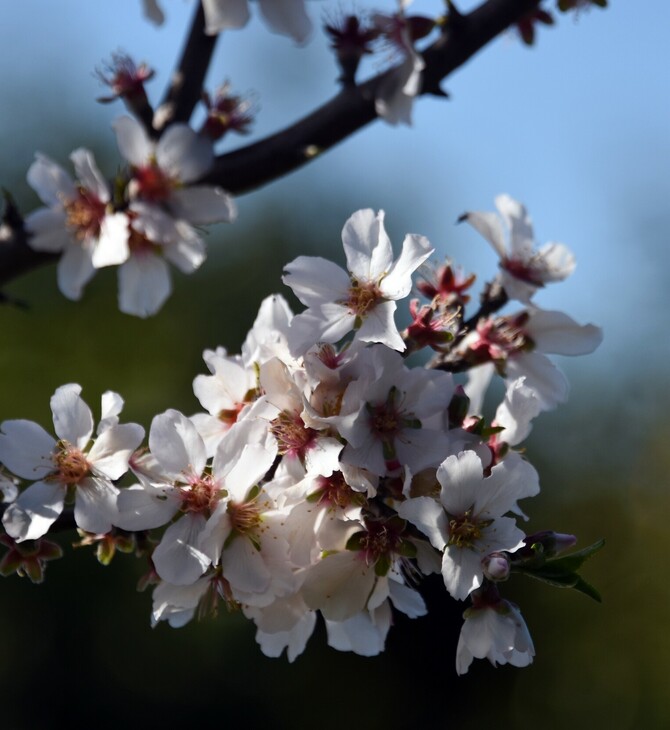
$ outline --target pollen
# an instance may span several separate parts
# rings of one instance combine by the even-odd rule
[[[66,215],[66,223],[79,241],[89,237],[95,237],[99,235],[101,223],[105,215],[105,204],[95,195],[90,191],[81,185],[75,198],[63,204]]]
[[[472,510],[468,510],[461,516],[456,518],[452,518],[449,523],[449,537],[448,544],[461,548],[469,548],[473,546],[475,542],[481,538],[482,534],[482,530],[491,524],[491,520],[484,520],[480,521],[475,518],[473,520]]]
[[[246,534],[251,532],[261,524],[261,517],[259,505],[254,501],[250,501],[243,503],[229,503],[227,510],[234,530],[241,534]]]
[[[271,423],[270,429],[278,442],[278,450],[280,455],[293,455],[304,456],[305,450],[313,443],[318,433],[313,429],[305,427],[300,415],[296,412],[282,411]]]
[[[348,291],[348,298],[345,303],[349,308],[350,312],[363,319],[369,312],[383,297],[379,289],[376,284],[369,282],[362,283],[352,277],[352,285]]]
[[[83,480],[90,472],[90,466],[85,456],[81,450],[73,446],[66,441],[62,440],[57,443],[57,449],[52,458],[56,468],[56,472],[53,477],[64,485],[77,484]]]
[[[181,507],[181,511],[203,514],[211,512],[225,492],[220,486],[217,480],[212,475],[204,475],[201,477],[194,477],[187,486],[180,488],[180,495],[182,502]]]

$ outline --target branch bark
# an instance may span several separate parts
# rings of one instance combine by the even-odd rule
[[[291,126],[258,142],[219,156],[211,170],[202,182],[221,186],[233,194],[242,194],[258,188],[297,169],[332,147],[377,118],[375,107],[376,90],[392,70],[372,78],[359,86],[343,89],[331,100]],[[488,0],[469,14],[463,15],[452,13],[441,37],[423,53],[426,64],[421,94],[438,94],[440,82],[471,58],[494,38],[540,4],[540,0]],[[188,121],[198,99],[216,38],[204,35],[204,16],[200,3],[178,70],[187,83],[173,83],[165,100],[175,104],[174,121]],[[55,260],[56,256],[33,251],[28,247],[26,233],[21,225],[10,226],[6,220],[0,238],[0,286],[32,269]]]

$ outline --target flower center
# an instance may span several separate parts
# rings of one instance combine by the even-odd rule
[[[211,512],[225,492],[220,486],[217,480],[211,475],[206,474],[200,477],[192,477],[189,481],[187,486],[180,487],[180,497],[182,501],[181,508],[181,512],[206,513]]]
[[[77,484],[83,480],[90,472],[90,466],[85,456],[81,450],[66,441],[62,440],[57,443],[57,451],[53,454],[52,459],[56,467],[56,472],[52,477],[64,485]]]
[[[377,285],[371,282],[366,282],[362,283],[352,277],[352,285],[348,291],[348,298],[345,303],[348,307],[351,313],[363,319],[369,312],[383,297]]]
[[[76,238],[80,241],[90,237],[97,237],[100,232],[100,226],[105,214],[106,206],[91,191],[79,185],[76,197],[63,205],[66,215],[66,224],[73,232]]]
[[[278,441],[278,453],[281,455],[293,455],[304,456],[305,450],[313,443],[317,436],[317,432],[314,429],[306,428],[300,416],[297,412],[282,411],[270,424],[270,430]]]
[[[134,171],[134,182],[139,196],[144,200],[157,203],[165,201],[170,195],[178,182],[171,178],[154,162],[146,166],[138,168]]]
[[[524,329],[529,317],[525,311],[514,317],[500,317],[486,321],[476,327],[481,340],[472,348],[476,350],[485,351],[492,360],[504,360],[510,355],[515,353],[533,349],[534,343]]]
[[[309,501],[318,501],[319,504],[325,504],[333,508],[345,509],[353,504],[357,504],[361,506],[365,503],[365,497],[361,493],[354,491],[345,481],[342,472],[335,472],[329,477],[321,477],[318,479],[319,487],[315,493],[309,497]]]
[[[482,537],[482,530],[489,526],[494,520],[478,520],[472,516],[472,508],[461,516],[450,519],[449,524],[449,536],[448,545],[454,545],[459,548],[469,548],[473,547],[474,543]]]
[[[247,534],[252,532],[260,525],[262,521],[259,504],[254,500],[242,503],[229,502],[227,510],[234,531],[240,534]]]

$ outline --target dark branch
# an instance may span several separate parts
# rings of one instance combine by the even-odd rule
[[[372,79],[357,87],[347,87],[326,104],[290,127],[259,142],[221,156],[203,182],[221,185],[234,194],[241,194],[262,186],[300,167],[318,154],[329,149],[378,117],[375,108],[376,90],[393,69]],[[441,37],[422,54],[426,65],[423,76],[422,94],[442,95],[440,82],[472,57],[495,37],[539,4],[539,0],[489,0],[468,15],[451,14]]]
[[[220,185],[236,195],[258,188],[298,168],[376,119],[375,98],[377,88],[392,70],[375,77],[357,87],[344,89],[327,103],[292,126],[263,140],[218,157],[214,167],[202,182]],[[489,0],[467,15],[452,14],[441,37],[423,53],[426,64],[423,79],[422,94],[437,94],[441,81],[471,58],[495,37],[538,5],[541,0]],[[165,101],[175,103],[175,121],[187,121],[198,99],[216,38],[204,35],[204,17],[200,2],[178,72],[187,83],[173,83]],[[4,227],[5,235],[0,240],[0,285],[31,269],[54,260],[54,255],[35,252],[28,248],[23,226]]]
[[[201,97],[204,81],[218,37],[205,34],[204,30],[205,26],[204,11],[201,3],[197,3],[197,7],[193,19],[189,36],[187,40],[177,69],[173,74],[171,85],[161,106],[172,108],[166,122],[188,122],[197,103]]]

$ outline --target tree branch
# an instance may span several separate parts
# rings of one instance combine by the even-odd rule
[[[214,167],[202,181],[207,183],[220,185],[233,194],[242,194],[262,186],[300,167],[321,153],[327,150],[376,119],[375,100],[379,86],[395,69],[391,69],[356,87],[346,87],[330,101],[290,127],[256,143],[218,157]],[[472,57],[494,38],[538,5],[541,0],[489,0],[467,15],[452,14],[448,20],[442,36],[422,53],[425,64],[421,94],[440,94],[440,82]]]
[[[204,81],[218,37],[218,35],[208,35],[204,33],[205,23],[204,12],[202,3],[198,3],[193,19],[190,32],[183,51],[178,67],[173,74],[172,82],[160,107],[170,107],[170,112],[167,116],[166,123],[177,122],[188,122],[197,103],[201,97]]]
[[[260,141],[218,157],[213,168],[201,182],[220,185],[233,194],[242,194],[260,187],[300,167],[376,119],[375,101],[376,91],[387,75],[393,73],[393,68],[356,87],[343,89],[331,100],[292,126]],[[440,38],[423,53],[426,65],[423,76],[422,94],[439,93],[439,83],[467,61],[499,34],[540,4],[540,0],[488,0],[466,16],[452,13]],[[200,2],[176,77],[165,100],[175,104],[174,121],[187,121],[198,99],[216,38],[204,35],[204,15]],[[33,251],[27,245],[27,236],[22,226],[6,224],[0,237],[0,286],[31,269],[54,260],[56,256]]]

